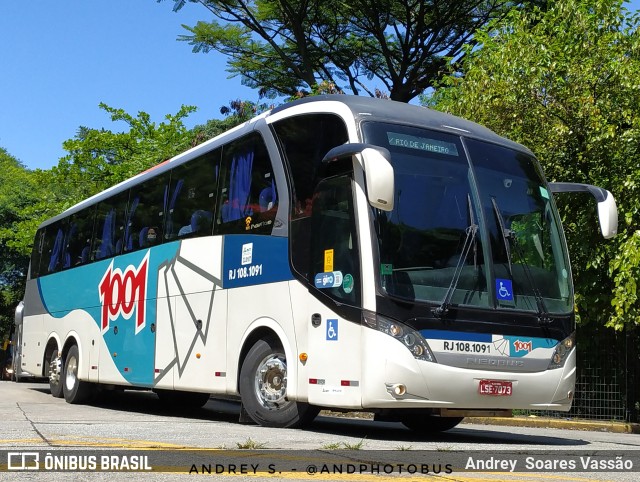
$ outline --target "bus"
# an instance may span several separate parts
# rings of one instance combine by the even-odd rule
[[[41,224],[36,232],[24,300],[15,322],[21,326],[21,363],[24,371],[48,378],[52,396],[80,404],[108,389],[152,389],[164,403],[200,408],[211,397],[240,399],[241,418],[268,427],[296,427],[312,421],[320,409],[373,412],[377,419],[399,421],[414,431],[435,432],[452,428],[468,415],[510,416],[512,409],[570,410],[574,393],[576,364],[574,298],[568,251],[554,197],[555,192],[583,191],[596,197],[601,229],[605,239],[616,234],[618,213],[611,193],[591,185],[547,182],[532,151],[477,124],[434,110],[386,100],[337,95],[307,98],[280,106],[76,205]]]

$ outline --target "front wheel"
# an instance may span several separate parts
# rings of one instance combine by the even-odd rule
[[[239,384],[242,403],[245,410],[251,419],[260,425],[269,427],[290,428],[299,427],[312,421],[318,413],[318,408],[302,402],[289,401],[286,397],[287,381],[287,361],[283,349],[278,341],[272,338],[256,341],[249,351],[242,365]]]
[[[446,431],[451,429],[458,425],[463,419],[463,417],[444,417],[428,415],[420,416],[419,417],[402,419],[402,422],[406,427],[416,432],[427,433],[434,433]]]
[[[71,404],[78,404],[88,401],[92,394],[92,385],[88,382],[82,381],[78,379],[79,355],[79,351],[77,345],[73,345],[69,350],[65,359],[63,381],[63,392],[65,400]]]

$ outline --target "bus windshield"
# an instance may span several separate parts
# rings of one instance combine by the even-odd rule
[[[570,313],[573,308],[571,280],[567,254],[556,210],[535,159],[526,153],[489,143],[425,129],[393,124],[366,122],[362,125],[366,142],[389,148],[395,175],[395,208],[389,212],[377,211],[375,224],[382,288],[387,295],[408,300],[441,304],[449,301],[453,304],[554,313]]]

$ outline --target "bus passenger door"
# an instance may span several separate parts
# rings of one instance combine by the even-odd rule
[[[307,383],[308,387],[300,386],[300,393],[307,392],[309,404],[361,408],[361,367],[360,330],[361,281],[358,240],[354,212],[351,174],[343,174],[322,180],[315,189],[311,216],[302,222],[307,224],[308,228],[292,226],[294,262],[308,265],[308,283],[306,293],[292,296],[293,309],[297,320],[305,320],[308,345],[304,348],[308,356],[300,380],[301,385]],[[309,238],[306,253],[301,243],[305,236]],[[308,261],[302,261],[306,254]]]

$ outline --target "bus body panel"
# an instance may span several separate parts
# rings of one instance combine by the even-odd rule
[[[44,330],[44,315],[38,314],[36,315],[25,315],[23,319],[22,350],[22,358],[21,365],[24,370],[37,376],[43,375],[44,352],[47,339]]]
[[[493,370],[473,370],[416,360],[406,348],[398,341],[390,339],[387,335],[363,327],[364,352],[363,378],[366,382],[363,388],[363,405],[364,409],[385,408],[449,408],[472,409],[548,409],[566,411],[570,409],[571,401],[569,394],[573,389],[575,378],[575,349],[569,356],[564,368],[529,373],[517,372],[501,372]],[[479,390],[479,380],[507,381],[512,383],[512,395],[506,396],[480,395]],[[401,396],[393,395],[392,386],[400,384],[406,386],[406,393]],[[378,356],[383,349],[385,357]]]
[[[300,353],[306,353],[308,358],[305,363],[297,362],[303,367],[297,383],[301,393],[300,400],[307,401],[311,404],[328,407],[340,407],[352,409],[361,409],[361,394],[362,378],[361,361],[360,324],[343,318],[337,314],[328,306],[309,294],[308,289],[298,286],[292,288],[291,302],[295,318],[307,327],[303,330],[304,336],[299,336],[298,349]]]
[[[229,303],[228,322],[229,326],[227,344],[228,354],[227,393],[235,395],[239,393],[238,381],[242,367],[242,361],[241,353],[243,348],[250,349],[251,345],[248,340],[256,330],[264,329],[274,333],[281,344],[287,359],[287,375],[291,380],[295,380],[297,376],[297,369],[296,336],[291,307],[288,298],[288,288],[286,282],[272,283],[231,289],[228,291]],[[295,400],[295,384],[292,383],[291,389],[287,393]]]
[[[158,276],[156,350],[154,388],[220,392],[224,391],[224,381],[214,373],[225,371],[226,354],[225,349],[227,300],[221,282],[223,237],[207,237],[183,241],[176,257],[159,269]]]

